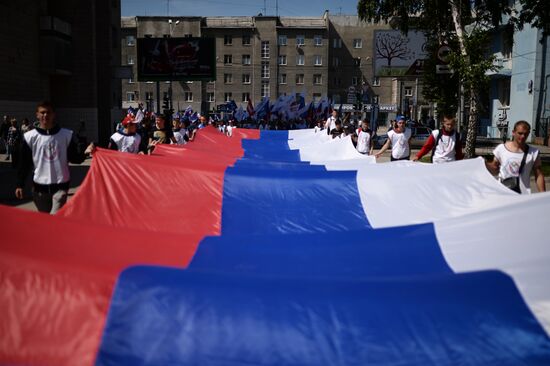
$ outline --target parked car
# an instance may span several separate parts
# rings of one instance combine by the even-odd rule
[[[375,149],[379,149],[383,146],[386,141],[388,137],[387,134],[383,134],[379,135],[375,135],[373,138],[373,145]]]
[[[430,128],[426,127],[413,127],[412,129],[412,133],[411,146],[420,147],[425,143],[431,134],[432,130]]]

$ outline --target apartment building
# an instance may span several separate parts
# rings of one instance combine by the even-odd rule
[[[61,0],[23,0],[15,2],[0,1],[0,48],[4,53],[0,60],[0,112],[21,119],[25,117],[34,120],[37,101],[50,99],[56,107],[58,124],[86,134],[87,140],[108,141],[111,131],[112,121],[121,119],[121,108],[120,55],[120,0],[98,2],[90,0],[75,1]]]
[[[136,56],[136,37],[210,37],[215,39],[216,49],[216,81],[160,82],[158,92],[156,82],[136,82],[135,78],[123,80],[124,107],[137,106],[139,102],[149,103],[151,109],[155,109],[164,96],[172,94],[173,109],[183,109],[190,105],[196,110],[206,112],[215,110],[217,106],[233,99],[237,104],[244,104],[249,99],[256,103],[264,97],[275,99],[281,95],[302,94],[307,101],[328,98],[337,104],[342,103],[346,110],[358,109],[362,112],[376,116],[383,122],[399,113],[414,115],[418,111],[411,106],[420,105],[418,78],[403,75],[399,77],[379,77],[374,74],[374,35],[376,31],[390,29],[389,25],[360,22],[357,16],[333,16],[326,12],[321,16],[312,18],[263,16],[215,17],[142,17],[122,18],[122,57],[137,75]]]

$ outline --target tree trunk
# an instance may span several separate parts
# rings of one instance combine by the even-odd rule
[[[475,157],[475,149],[477,136],[478,118],[478,92],[474,87],[470,87],[469,92],[469,99],[470,106],[467,132],[466,143],[464,154],[466,159]]]
[[[468,127],[465,150],[465,158],[471,158],[475,156],[475,148],[477,136],[478,108],[478,92],[470,82],[469,91],[469,97],[470,105]],[[459,10],[456,3],[454,1],[450,1],[453,22],[459,43],[461,55],[463,56],[467,68],[471,68],[470,59],[465,44],[464,39],[465,37]],[[461,75],[461,79],[464,80],[464,76]],[[461,111],[462,115],[465,111]]]

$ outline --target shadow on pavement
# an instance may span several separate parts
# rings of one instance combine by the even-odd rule
[[[17,170],[12,167],[11,161],[5,161],[5,155],[0,155],[0,204],[11,206],[18,206],[23,205],[32,201],[32,194],[31,190],[32,178],[32,171],[27,178],[24,191],[24,199],[20,200],[15,197],[15,194]],[[70,165],[71,183],[70,185],[71,189],[69,195],[72,196],[75,188],[79,186],[83,181],[90,167],[87,163],[86,165]]]

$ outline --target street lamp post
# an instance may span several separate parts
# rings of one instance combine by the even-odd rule
[[[175,28],[180,22],[180,20],[175,20],[177,21],[173,22],[172,19],[168,19],[169,27],[169,36],[171,39]],[[173,109],[173,98],[172,91],[173,93],[172,86],[172,80],[170,80],[169,83],[169,88],[168,92],[169,96],[169,109]]]

